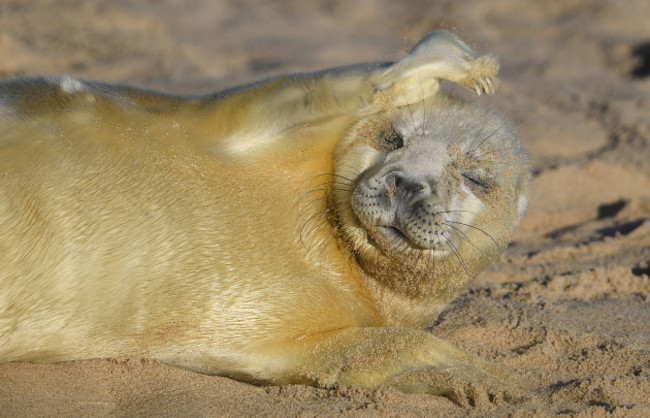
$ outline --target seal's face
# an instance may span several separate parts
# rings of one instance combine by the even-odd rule
[[[428,276],[443,268],[445,277],[455,270],[468,279],[479,271],[507,244],[525,209],[525,197],[526,163],[515,137],[501,119],[463,101],[438,96],[435,100],[417,105],[405,106],[388,113],[362,121],[353,128],[348,139],[341,144],[337,158],[337,175],[353,180],[348,188],[337,188],[334,192],[339,228],[355,250],[361,266],[374,275]],[[397,265],[401,266],[398,272],[393,268]]]
[[[484,164],[477,150],[470,150],[466,156],[457,146],[446,141],[433,141],[431,133],[426,130],[402,135],[401,129],[390,132],[396,148],[385,153],[379,161],[363,172],[352,193],[351,208],[376,242],[402,242],[417,249],[431,249],[437,257],[443,257],[460,244],[458,233],[472,223],[475,215],[485,207],[479,197],[488,192],[494,175],[489,164]],[[477,169],[459,170],[462,160],[472,160]]]

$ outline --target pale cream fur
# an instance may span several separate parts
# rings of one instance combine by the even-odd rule
[[[415,106],[430,111],[447,104],[438,91],[440,80],[453,81],[481,93],[495,90],[497,65],[494,57],[479,57],[455,36],[442,30],[428,35],[403,59],[392,65],[367,64],[278,78],[201,98],[173,97],[133,88],[58,77],[10,79],[0,82],[0,361],[31,361],[44,362],[122,356],[148,357],[189,369],[262,383],[304,383],[326,386],[396,387],[402,390],[445,395],[462,404],[482,391],[512,399],[523,389],[518,379],[505,369],[462,352],[425,331],[445,305],[507,244],[524,211],[526,189],[524,157],[514,152],[501,156],[512,169],[508,195],[494,204],[505,219],[496,219],[477,199],[469,221],[497,236],[493,240],[470,228],[455,237],[469,265],[464,267],[448,253],[443,268],[427,269],[405,256],[412,270],[392,270],[396,260],[379,261],[361,223],[341,200],[349,199],[349,191],[334,188],[331,173],[352,178],[377,161],[376,151],[357,143],[359,128],[370,118],[397,117]],[[412,274],[416,287],[401,287],[402,274]]]

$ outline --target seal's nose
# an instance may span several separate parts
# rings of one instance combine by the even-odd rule
[[[398,172],[391,172],[385,176],[385,182],[387,189],[387,194],[390,200],[396,199],[400,202],[411,204],[431,195],[432,191],[431,186],[425,180],[410,177]]]

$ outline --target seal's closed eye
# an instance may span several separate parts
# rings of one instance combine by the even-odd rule
[[[493,185],[493,181],[483,174],[475,171],[470,171],[462,174],[463,179],[465,180],[465,184],[477,195],[488,192]]]
[[[404,147],[404,140],[401,134],[396,130],[392,124],[380,132],[375,143],[370,146],[379,151],[385,152],[389,152]]]

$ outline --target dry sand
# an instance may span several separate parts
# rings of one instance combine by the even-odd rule
[[[467,411],[436,396],[402,394],[393,390],[319,389],[301,386],[257,387],[224,378],[191,373],[148,360],[131,359],[82,361],[52,365],[0,364],[0,416],[332,416],[505,416],[650,416],[650,4],[649,0],[423,1],[368,0],[273,1],[261,6],[251,1],[232,0],[140,1],[67,0],[63,1],[0,0],[0,75],[66,73],[86,78],[133,83],[174,93],[209,92],[278,72],[310,70],[359,61],[398,59],[421,36],[435,28],[454,29],[477,50],[497,53],[502,60],[501,87],[496,96],[484,99],[513,117],[534,161],[530,210],[510,249],[443,313],[431,331],[471,352],[510,367],[527,379],[532,389],[530,399],[518,405],[481,403]]]

